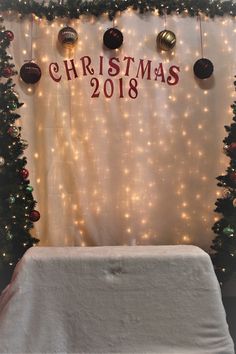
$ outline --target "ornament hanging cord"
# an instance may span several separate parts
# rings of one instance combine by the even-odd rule
[[[202,26],[201,17],[202,16],[198,15],[197,19],[199,22],[200,39],[201,51],[201,57],[204,58],[203,53],[203,41],[202,30]]]
[[[164,30],[166,30],[167,18],[166,10],[164,10]]]
[[[23,61],[26,62],[32,62],[33,60],[33,45],[32,41],[33,42],[32,38],[33,34],[33,14],[31,14],[30,29],[30,58]]]
[[[33,33],[33,13],[31,16],[31,49],[30,56],[31,62],[33,59],[33,37],[32,39]]]

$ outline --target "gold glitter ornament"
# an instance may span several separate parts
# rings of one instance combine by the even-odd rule
[[[174,48],[174,47],[176,43],[176,37],[174,33],[172,31],[168,30],[162,30],[157,36],[157,40],[156,38],[157,45],[161,50],[168,51]]]

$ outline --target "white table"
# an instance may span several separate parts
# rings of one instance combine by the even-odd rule
[[[3,293],[0,300],[0,353],[85,353],[90,354],[107,353],[128,354],[134,353],[145,354],[174,354],[234,354],[233,345],[227,326],[219,288],[209,256],[197,246],[116,246],[114,247],[74,248],[49,248],[39,247],[31,248],[17,265],[11,284]]]

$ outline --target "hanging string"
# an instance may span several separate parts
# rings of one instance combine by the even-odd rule
[[[31,14],[30,27],[30,58],[23,61],[25,62],[29,62],[33,61],[33,45],[32,41],[33,31],[33,14]]]
[[[31,47],[30,52],[30,61],[34,60],[33,59],[33,14],[31,14],[31,18],[30,33],[31,40],[30,43]]]
[[[164,30],[166,30],[167,18],[166,10],[164,10]]]
[[[29,62],[33,61],[33,45],[32,41],[33,29],[33,14],[31,14],[30,27],[30,58],[23,61],[25,62]]]
[[[203,41],[202,30],[202,26],[201,17],[199,14],[197,18],[199,20],[199,24],[200,36],[201,53],[201,57],[204,58],[203,53]]]

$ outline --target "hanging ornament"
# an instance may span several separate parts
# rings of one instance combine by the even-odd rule
[[[8,199],[9,204],[14,204],[15,202],[15,197],[14,196],[10,196]]]
[[[169,51],[169,50],[173,49],[176,43],[176,37],[174,33],[172,31],[168,30],[164,29],[166,30],[161,31],[157,36],[156,41],[158,48],[165,51]]]
[[[0,157],[0,167],[4,166],[5,164],[5,160],[1,155]]]
[[[209,59],[203,58],[201,58],[195,62],[193,69],[195,76],[200,79],[205,79],[209,78],[212,74],[214,69],[214,67],[212,63]]]
[[[32,210],[29,215],[29,219],[33,222],[35,222],[39,220],[40,218],[40,213],[36,210]]]
[[[11,68],[12,67],[7,67],[3,69],[2,72],[2,76],[6,78],[8,78],[12,76],[13,72]]]
[[[66,26],[59,31],[58,36],[58,40],[62,46],[70,48],[72,48],[75,46],[78,39],[78,34],[76,30],[71,27],[67,26]]]
[[[12,31],[8,30],[4,31],[5,38],[6,38],[10,41],[12,41],[14,38],[14,33]]]
[[[235,156],[236,154],[236,142],[232,142],[234,143],[231,143],[228,147],[227,151],[231,154]]]
[[[20,129],[19,128],[15,126],[11,126],[8,130],[9,131],[7,131],[10,136],[16,138],[14,137],[18,137],[20,133]]]
[[[26,187],[26,191],[28,192],[32,192],[33,191],[33,187],[29,185]]]
[[[27,179],[29,175],[29,171],[27,169],[23,168],[20,170],[20,175],[23,179]]]
[[[193,70],[196,77],[200,79],[205,79],[209,78],[212,74],[214,69],[214,67],[212,63],[209,59],[205,58],[204,59],[203,50],[203,45],[202,26],[201,17],[200,15],[198,16],[199,24],[200,37],[201,51],[201,58],[196,61],[193,67]]]
[[[38,82],[40,80],[41,76],[41,70],[39,66],[31,61],[24,64],[23,65],[20,70],[20,76],[23,81],[28,84],[34,84]]]
[[[236,172],[231,172],[229,175],[230,178],[232,182],[236,183]]]
[[[223,229],[223,233],[227,236],[233,236],[234,232],[234,229],[230,226],[228,226]]]
[[[234,199],[233,199],[232,203],[235,208],[236,206],[236,198]]]
[[[106,30],[103,36],[103,42],[105,46],[109,49],[118,49],[123,43],[123,35],[121,31],[116,28],[110,28]]]

